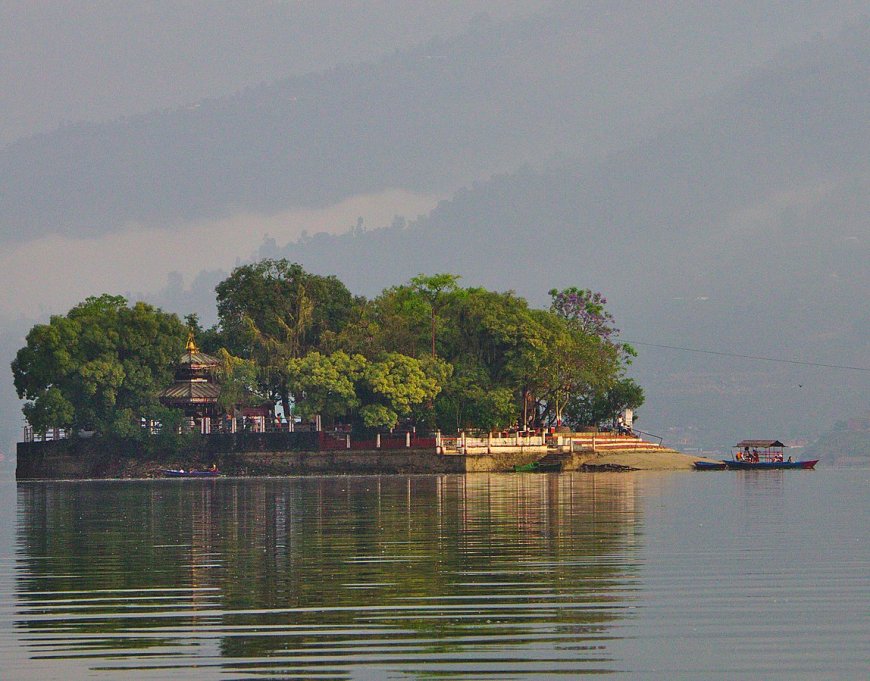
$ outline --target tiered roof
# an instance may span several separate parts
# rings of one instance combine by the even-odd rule
[[[199,350],[191,333],[188,339],[185,351],[182,355],[177,366],[175,380],[171,385],[160,393],[159,398],[165,404],[178,407],[206,405],[216,404],[221,391],[220,385],[214,381],[213,371],[221,364],[218,359]]]

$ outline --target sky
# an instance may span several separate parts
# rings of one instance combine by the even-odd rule
[[[88,2],[40,3],[0,0],[0,168],[13,180],[0,186],[0,286],[9,293],[0,299],[4,365],[31,325],[66,310],[87,296],[111,291],[194,308],[207,321],[214,315],[197,291],[172,300],[166,287],[196,287],[204,272],[223,272],[260,254],[266,242],[291,252],[302,234],[342,234],[361,222],[368,229],[387,226],[399,215],[411,224],[439,225],[439,206],[486,190],[493,177],[570,165],[589,166],[580,176],[599,177],[624,154],[668,153],[653,144],[674,126],[706,115],[713,134],[716,117],[705,110],[724,91],[729,107],[750,109],[760,94],[745,83],[764,82],[763,74],[794,65],[796,80],[815,49],[870,17],[868,2],[658,2],[435,1],[155,2],[144,3]],[[775,229],[784,217],[825,210],[830,224],[841,222],[853,251],[868,247],[860,218],[835,212],[829,195],[856,212],[867,167],[843,168],[772,187],[771,194],[732,207],[717,221],[733,233]],[[253,169],[245,153],[247,125],[278,149],[290,130],[300,170],[284,187],[271,176],[285,172],[280,157]],[[19,422],[7,375],[0,378],[0,416],[6,424]],[[479,282],[533,294],[518,271],[515,287],[503,271]],[[353,275],[359,292],[371,295],[386,284],[363,269]],[[831,113],[859,111],[867,83],[858,81],[855,101],[831,101]],[[616,301],[640,297],[596,270],[596,287],[617,290]],[[642,222],[669,202],[668,196],[652,198],[637,215]],[[245,185],[236,195],[221,198],[224,162],[229,184]],[[705,159],[726,156],[731,144],[723,135],[720,149],[704,149]],[[460,249],[475,238],[458,230],[452,243]],[[798,116],[804,105],[783,101],[785,114]],[[202,169],[184,152],[187,148],[203,153]],[[471,266],[461,274],[472,284],[479,273]],[[694,279],[707,289],[717,289],[699,272]],[[326,260],[309,248],[312,263]]]

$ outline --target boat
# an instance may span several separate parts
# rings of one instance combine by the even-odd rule
[[[216,469],[199,470],[169,469],[164,469],[163,472],[164,477],[175,478],[211,478],[218,477],[222,474]]]
[[[525,464],[514,466],[514,472],[561,472],[562,466],[561,462],[550,462],[535,461]]]
[[[696,470],[776,470],[799,469],[812,470],[818,462],[818,459],[812,460],[794,461],[790,456],[786,460],[783,455],[783,450],[786,446],[778,440],[743,440],[736,444],[733,449],[732,459],[713,462],[695,461],[694,466]]]
[[[696,461],[693,463],[695,470],[707,471],[710,470],[725,470],[727,466],[726,462],[722,461],[717,462],[705,461]]]
[[[730,470],[771,470],[794,469],[813,469],[819,460],[805,460],[803,461],[764,461],[754,462],[732,461],[726,461],[726,467]]]

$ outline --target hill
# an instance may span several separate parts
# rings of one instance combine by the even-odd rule
[[[110,233],[130,224],[171,225],[243,211],[268,213],[299,206],[323,206],[350,196],[397,187],[425,193],[449,193],[471,181],[514,169],[524,162],[539,164],[555,155],[599,159],[660,127],[659,119],[679,102],[714,90],[809,30],[812,17],[823,27],[848,11],[810,7],[798,14],[785,4],[769,3],[761,13],[747,1],[716,8],[678,2],[652,5],[617,4],[604,13],[593,3],[554,3],[533,16],[509,21],[477,20],[461,35],[400,51],[377,62],[351,65],[247,88],[233,95],[200,101],[187,107],[127,117],[110,123],[77,123],[0,148],[0,242],[18,242],[54,233],[76,236]]]
[[[849,422],[843,421],[836,423],[832,428],[821,435],[815,443],[808,447],[805,454],[806,458],[820,458],[825,465],[865,467],[870,466],[870,431],[866,426],[866,418],[864,423],[862,428],[854,427],[850,428]]]
[[[459,271],[468,283],[514,289],[542,304],[548,287],[577,284],[606,291],[628,339],[749,355],[782,357],[800,362],[870,366],[866,293],[870,280],[866,218],[870,211],[870,141],[865,118],[870,106],[870,33],[867,22],[831,40],[814,42],[682,114],[683,123],[596,164],[578,160],[498,176],[462,191],[411,225],[338,236],[321,235],[277,250],[267,245],[260,255],[283,255],[317,271],[338,272],[351,288],[359,289],[427,271]],[[663,430],[686,419],[715,441],[780,433],[811,434],[866,394],[865,376],[815,367],[651,351],[643,351],[636,367],[650,386],[649,403],[667,404],[654,426]],[[724,415],[751,432],[733,432],[711,422]]]

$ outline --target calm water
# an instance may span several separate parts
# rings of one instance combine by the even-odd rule
[[[601,674],[644,679],[864,679],[870,666],[870,545],[867,534],[870,469],[821,471],[379,477],[6,484],[0,493],[0,675],[1,679],[227,679],[536,678]]]

